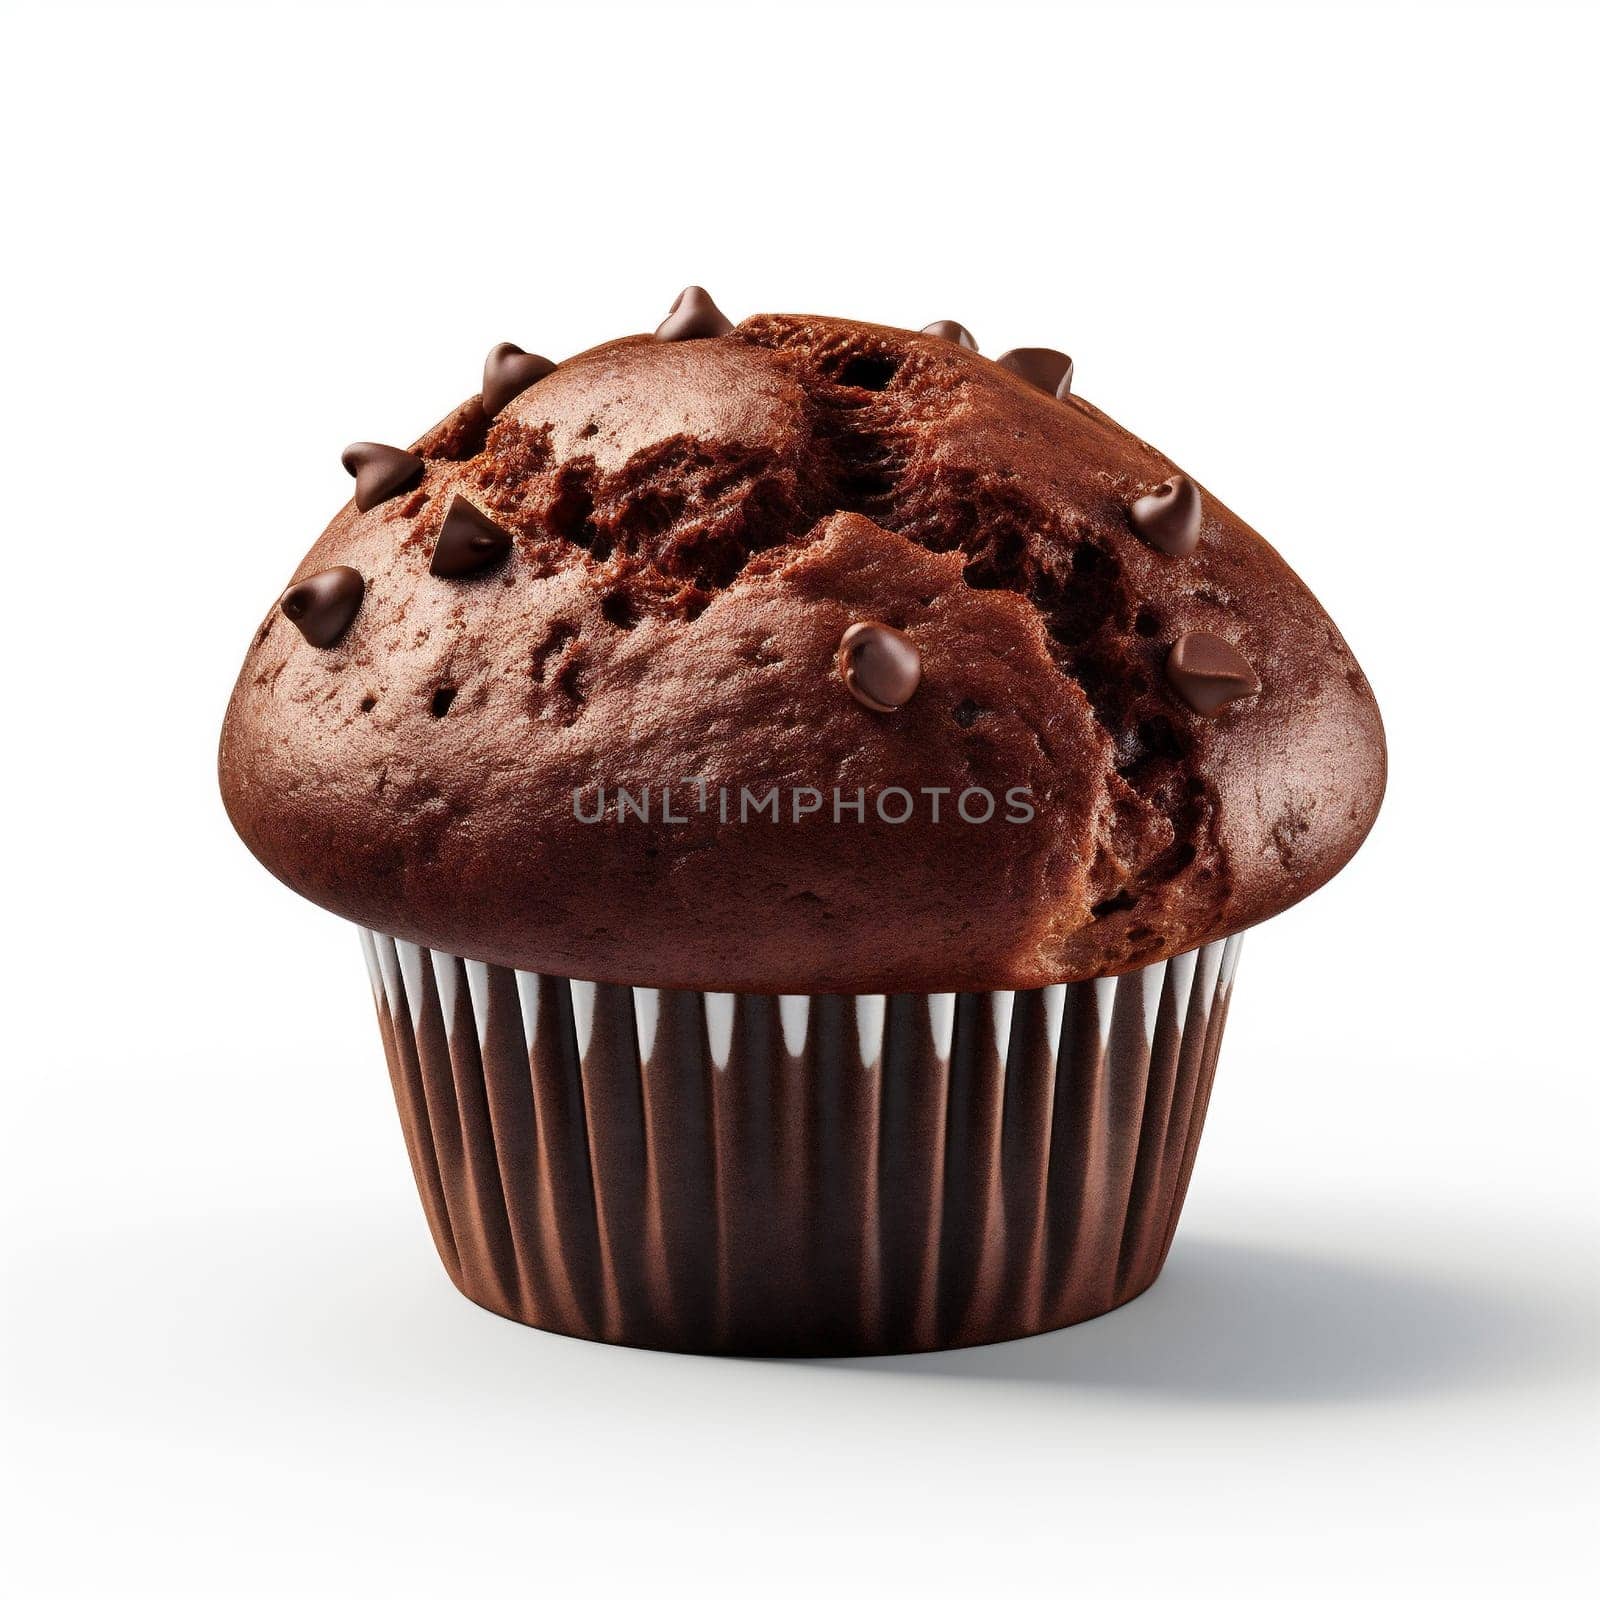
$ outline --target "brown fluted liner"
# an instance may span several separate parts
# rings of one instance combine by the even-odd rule
[[[363,932],[396,1099],[424,1209],[446,1271],[466,1296],[501,1315],[566,1335],[682,1351],[824,1355],[927,1350],[1020,1337],[1095,1316],[1139,1294],[1155,1280],[1171,1244],[1206,1112],[1240,941],[1238,936],[1125,976],[1012,994],[780,998],[640,990],[515,973]]]

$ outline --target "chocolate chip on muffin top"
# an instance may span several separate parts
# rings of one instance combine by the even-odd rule
[[[703,290],[685,290],[655,334],[619,339],[555,365],[507,344],[491,352],[481,389],[407,452],[366,444],[346,452],[358,493],[316,543],[281,602],[291,627],[264,625],[235,687],[220,751],[224,799],[243,838],[294,889],[370,927],[511,967],[650,985],[788,992],[1019,988],[1122,971],[1243,927],[1302,897],[1344,864],[1371,824],[1384,784],[1383,734],[1369,687],[1332,623],[1275,552],[1202,488],[1072,392],[1071,359],[1039,346],[987,360],[959,323],[936,322],[919,334],[826,317],[758,316],[732,326]],[[667,820],[639,800],[668,790]]]

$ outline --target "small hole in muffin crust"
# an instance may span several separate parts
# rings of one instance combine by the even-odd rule
[[[1125,889],[1091,907],[1091,915],[1097,919],[1122,911],[1131,910],[1137,903],[1137,898]]]
[[[840,370],[837,381],[844,386],[880,392],[886,389],[898,370],[898,359],[888,355],[862,352],[851,356]]]
[[[613,590],[604,597],[601,603],[601,610],[605,619],[621,629],[631,629],[636,626],[639,618],[631,598],[625,593],[619,590]]]
[[[892,492],[895,486],[895,477],[891,472],[875,468],[868,468],[842,474],[838,482],[839,493],[847,499],[847,504],[839,509],[850,509],[855,502],[881,500]]]
[[[962,701],[952,710],[952,718],[960,728],[970,728],[975,722],[981,713],[981,709],[971,698]]]
[[[564,656],[577,637],[577,629],[569,624],[559,621],[551,625],[545,639],[532,653],[530,659],[532,678],[543,684],[547,684],[556,676]]]
[[[359,708],[362,714],[370,713],[376,706],[377,700],[374,695],[369,694],[364,696],[360,703]]]
[[[551,536],[589,550],[601,561],[609,554],[609,541],[603,537],[593,523],[595,475],[592,462],[586,459],[561,469],[554,496],[546,510],[546,526]]]
[[[1161,624],[1159,614],[1150,606],[1140,607],[1135,619],[1135,630],[1140,636],[1148,638],[1154,637],[1160,632]]]
[[[594,437],[598,434],[599,430],[598,424],[591,420],[580,430],[579,437],[586,439]]]
[[[1118,769],[1124,776],[1147,767],[1152,763],[1182,761],[1183,747],[1170,720],[1159,715],[1140,720],[1127,737],[1126,748],[1119,752]]]
[[[433,694],[430,706],[431,714],[436,718],[442,718],[448,713],[458,692],[454,686],[440,686]]]
[[[1166,857],[1166,864],[1169,875],[1174,875],[1185,870],[1194,863],[1197,853],[1195,846],[1191,843],[1185,842],[1173,848]]]

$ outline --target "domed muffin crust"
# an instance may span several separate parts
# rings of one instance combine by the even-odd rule
[[[1059,396],[952,340],[835,319],[763,315],[714,337],[621,339],[568,360],[487,416],[474,397],[418,443],[419,474],[384,459],[378,504],[344,507],[295,573],[338,594],[315,644],[275,605],[255,638],[228,709],[219,758],[224,799],[241,837],[288,886],[353,921],[436,948],[530,971],[635,984],[763,992],[903,992],[1023,988],[1120,972],[1243,928],[1312,892],[1348,860],[1372,824],[1385,782],[1384,734],[1369,686],[1332,622],[1275,552],[1208,493],[1174,477],[1175,466],[1073,394]],[[873,707],[845,682],[840,639],[860,622],[900,630],[922,672],[904,704]],[[989,821],[964,821],[954,801],[975,788],[995,797]],[[914,799],[907,821],[884,820],[876,799],[893,788]],[[776,788],[783,816],[739,810]]]

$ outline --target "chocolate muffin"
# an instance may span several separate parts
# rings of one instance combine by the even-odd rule
[[[258,631],[228,708],[219,763],[227,810],[250,849],[291,888],[362,926],[411,1153],[440,1252],[465,1292],[496,1310],[559,1331],[694,1350],[887,1350],[1005,1338],[1094,1314],[1147,1287],[1163,1260],[1194,1154],[1240,932],[1316,889],[1348,860],[1372,824],[1384,788],[1384,736],[1370,688],[1336,628],[1275,551],[1190,477],[1073,393],[1071,360],[1041,347],[986,359],[958,323],[909,332],[832,318],[760,315],[735,326],[691,288],[655,334],[619,339],[557,364],[508,344],[490,352],[481,389],[409,450],[360,443],[344,454],[356,488]]]

